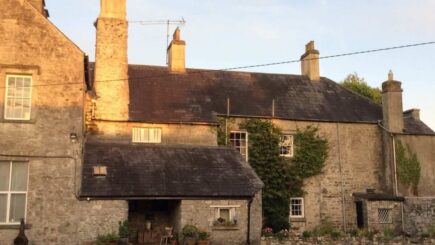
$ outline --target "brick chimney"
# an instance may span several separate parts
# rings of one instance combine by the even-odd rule
[[[128,60],[127,53],[128,23],[126,19],[126,0],[101,0],[100,5],[101,9],[100,14],[96,22],[97,33],[96,42],[95,73],[95,79],[94,86],[96,94],[95,109],[95,116],[97,119],[116,120],[128,120],[129,106]]]
[[[173,39],[170,44],[168,48],[167,47],[168,67],[170,72],[179,73],[183,73],[186,71],[185,66],[185,41],[181,39],[181,32],[179,28],[177,28],[174,33],[173,35]]]
[[[382,97],[383,119],[383,126],[391,132],[396,133],[402,133],[404,128],[403,113],[402,97],[402,93],[401,82],[395,80],[391,70],[388,75],[388,80],[382,84]]]
[[[306,48],[305,53],[301,56],[300,61],[301,59],[301,71],[302,75],[307,76],[310,80],[315,81],[321,80],[320,79],[319,58],[319,51],[315,49],[314,41],[310,41],[310,42],[306,44]]]
[[[28,2],[40,12],[43,16],[48,17],[49,17],[49,13],[47,9],[45,7],[45,0],[28,0]]]

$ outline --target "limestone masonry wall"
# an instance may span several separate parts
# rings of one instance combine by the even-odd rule
[[[315,126],[319,128],[319,134],[328,140],[329,148],[328,156],[323,173],[317,176],[307,179],[303,186],[306,193],[304,207],[306,211],[303,219],[291,220],[292,227],[297,229],[301,232],[307,229],[311,229],[318,225],[322,220],[327,219],[337,227],[349,231],[356,228],[356,210],[354,198],[352,196],[352,192],[365,192],[367,188],[371,188],[382,191],[383,187],[380,182],[382,167],[382,146],[381,131],[376,124],[350,123],[339,123],[292,121],[274,119],[273,123],[281,129],[283,133],[294,134],[298,128],[302,130],[309,126]],[[237,118],[231,125],[230,130],[238,130],[238,124],[245,119]]]
[[[26,222],[31,227],[25,231],[32,245],[63,244],[80,244],[81,240],[93,239],[100,233],[107,233],[117,228],[117,221],[126,218],[128,205],[125,201],[79,201],[76,197],[80,176],[83,133],[84,63],[84,54],[51,23],[26,1],[10,0],[0,0],[0,156],[0,161],[27,161],[29,175],[27,201]],[[4,120],[5,80],[8,74],[17,75],[30,75],[32,79],[31,119],[27,121]],[[10,245],[18,233],[18,226],[0,226],[0,244]],[[78,136],[77,142],[72,142],[70,138],[71,132]]]
[[[211,233],[211,242],[215,245],[245,245],[247,237],[248,200],[182,200],[180,208],[181,212],[181,224],[180,228],[187,224],[192,224]],[[214,226],[213,222],[216,220],[217,206],[228,206],[235,207],[235,216],[237,220],[237,225],[233,227],[226,227]],[[257,208],[251,211],[251,220],[255,224],[251,226],[251,244],[259,245],[261,227],[257,223],[261,224],[261,202],[258,193],[257,196],[254,200],[252,206],[257,206]]]

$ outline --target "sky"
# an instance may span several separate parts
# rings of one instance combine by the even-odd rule
[[[306,0],[302,1],[290,0],[127,0],[128,21],[179,20],[184,17],[186,24],[181,27],[181,36],[186,42],[186,66],[192,68],[220,69],[292,60],[298,60],[303,53],[307,42],[314,40],[321,56],[435,41],[435,0]],[[404,110],[415,108],[420,108],[421,119],[435,130],[435,44],[423,46],[366,54],[320,60],[321,75],[340,83],[349,73],[356,73],[365,79],[370,86],[379,87],[386,80],[389,69],[393,71],[395,80],[402,81]],[[95,29],[93,25],[99,13],[99,0],[45,0],[50,14],[50,20],[94,60],[95,40]],[[136,23],[129,23],[129,64],[165,65],[166,57],[166,25],[162,24],[153,25]],[[300,63],[287,64],[247,69],[244,71],[291,74],[300,74]],[[172,24],[170,28],[170,35],[177,26]]]

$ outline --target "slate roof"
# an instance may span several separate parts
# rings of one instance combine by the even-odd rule
[[[404,112],[404,129],[405,127],[404,133],[408,134],[417,135],[435,135],[435,132],[430,128],[423,122],[421,120],[417,120],[412,117],[411,112],[410,110]]]
[[[341,86],[328,78],[322,77],[320,81],[310,81],[306,76],[296,75],[195,69],[187,69],[184,74],[170,73],[166,67],[145,65],[129,65],[130,113],[129,117],[131,121],[155,123],[217,123],[216,115],[227,115],[227,99],[229,98],[230,116],[270,118],[274,113],[274,118],[296,120],[333,122],[378,123],[382,118],[382,110],[381,106],[362,96]],[[409,117],[404,113],[405,133],[414,134],[435,134],[431,129],[422,122]],[[93,80],[93,69],[94,63],[90,63],[91,72],[90,76]],[[273,103],[275,109],[272,113]]]
[[[99,198],[135,198],[146,197],[150,198],[215,197],[251,197],[262,188],[263,184],[248,164],[244,161],[239,153],[233,149],[225,147],[181,146],[156,145],[152,144],[119,144],[95,142],[85,144],[85,149],[81,196]],[[97,165],[107,166],[107,177],[93,177],[93,167]]]
[[[171,74],[166,67],[135,65],[129,65],[130,87],[130,118],[133,120],[151,122],[215,122],[214,114],[227,114],[227,98],[230,98],[230,115],[266,117],[272,116],[272,104],[275,103],[275,110],[274,114],[276,118],[300,120],[352,122],[368,122],[375,123],[382,118],[381,107],[367,99],[345,89],[329,79],[322,77],[320,81],[311,81],[305,76],[210,70],[188,69],[185,74]]]

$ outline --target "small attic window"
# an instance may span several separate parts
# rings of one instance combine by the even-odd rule
[[[93,176],[98,177],[103,177],[107,176],[107,167],[105,166],[93,166]]]
[[[135,143],[161,143],[161,138],[162,132],[161,128],[133,128],[132,131],[132,142]]]

